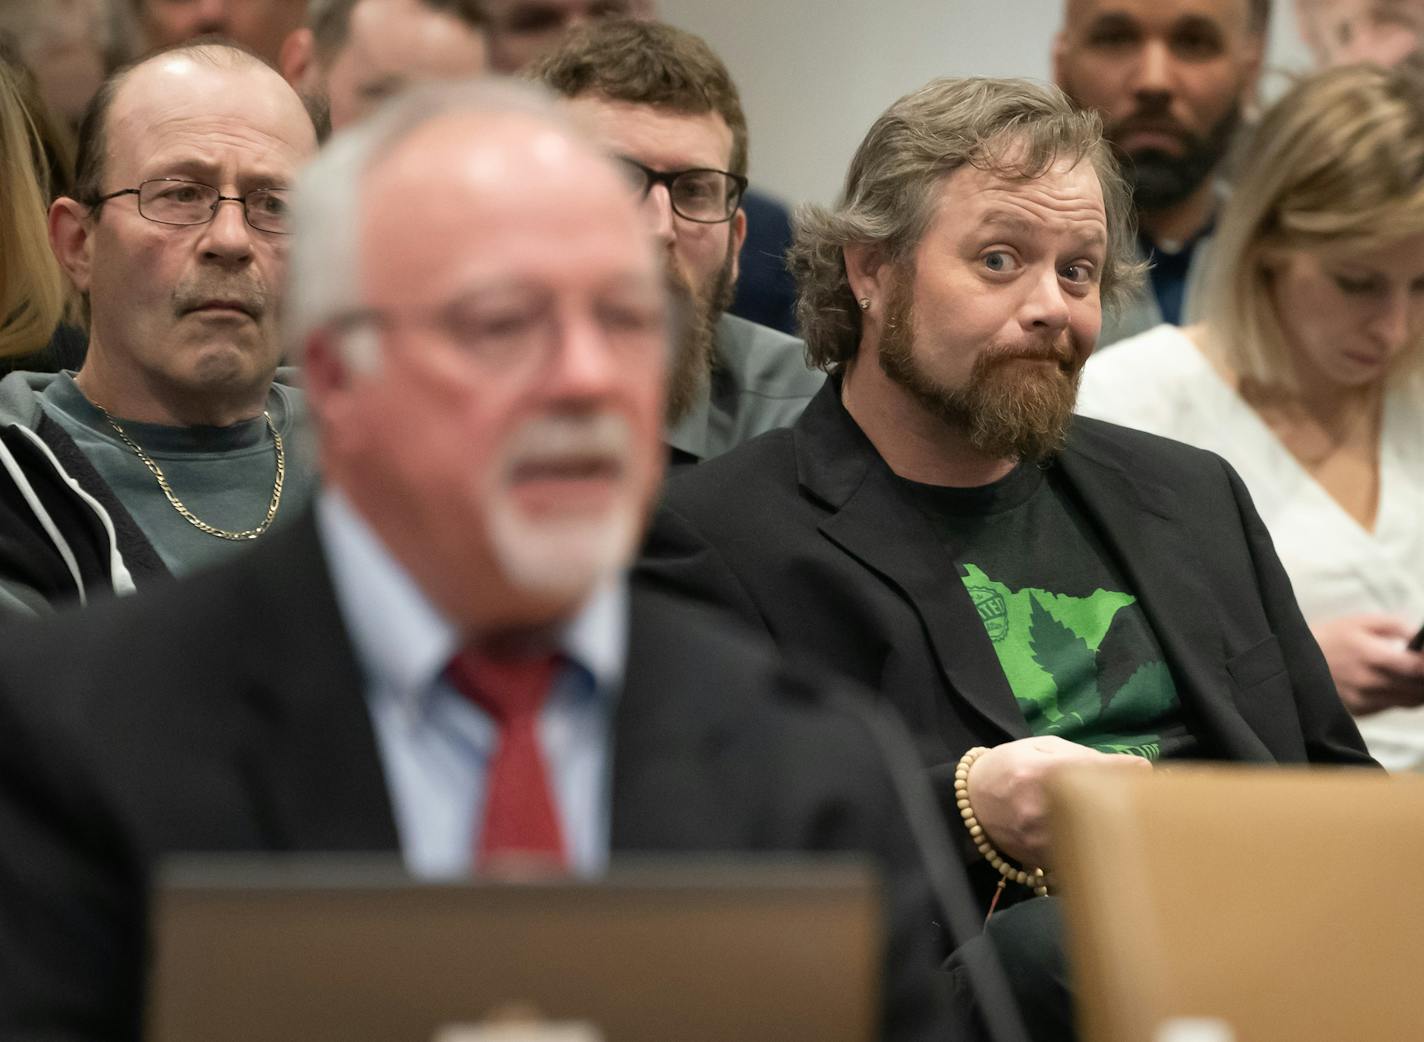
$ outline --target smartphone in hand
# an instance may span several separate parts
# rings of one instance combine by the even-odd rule
[[[1424,626],[1421,627],[1410,640],[1407,645],[1408,650],[1416,652],[1424,651]]]

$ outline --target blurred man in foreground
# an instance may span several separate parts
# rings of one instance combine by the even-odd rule
[[[233,565],[135,602],[116,602],[81,617],[10,633],[0,668],[0,1036],[136,1039],[139,1029],[147,879],[164,854],[196,850],[398,850],[417,876],[444,877],[532,860],[585,875],[600,872],[613,851],[868,850],[885,869],[888,916],[883,1033],[888,1039],[942,1038],[931,980],[935,941],[923,868],[863,715],[842,709],[847,701],[676,606],[629,598],[622,573],[659,485],[668,310],[659,262],[622,173],[544,103],[507,84],[414,94],[335,141],[307,173],[297,201],[288,348],[305,359],[325,481],[314,515]]]

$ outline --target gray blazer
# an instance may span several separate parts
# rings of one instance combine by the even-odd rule
[[[825,374],[807,367],[804,343],[797,338],[725,313],[717,323],[713,376],[687,415],[667,433],[666,440],[673,450],[674,463],[701,462],[721,454],[764,432],[792,424],[825,381]]]

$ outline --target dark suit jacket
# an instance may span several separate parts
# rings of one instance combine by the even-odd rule
[[[912,729],[946,808],[952,808],[952,766],[968,748],[1029,736],[1027,726],[950,554],[928,520],[905,498],[884,461],[840,403],[838,380],[828,383],[792,428],[771,433],[670,480],[637,574],[639,585],[726,608],[789,653],[807,656],[867,685],[900,710]],[[1234,761],[1371,763],[1300,612],[1272,545],[1238,477],[1220,457],[1162,438],[1079,417],[1055,465],[1125,573],[1156,633],[1175,680],[1185,718],[1205,757]]]
[[[359,676],[310,518],[221,569],[141,596],[104,603],[82,614],[9,627],[0,670],[0,1038],[13,1039],[133,1039],[139,1026],[147,879],[157,859],[174,851],[394,851],[398,837]],[[720,633],[702,612],[635,599],[627,674],[615,721],[611,819],[613,849],[620,851],[869,850],[882,860],[891,894],[886,1035],[895,1038],[929,1038],[940,1015],[930,976],[939,952],[923,866],[863,720],[832,708],[807,675],[789,672],[757,649]]]

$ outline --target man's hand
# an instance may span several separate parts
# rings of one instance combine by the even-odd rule
[[[1405,647],[1419,623],[1387,615],[1355,615],[1313,625],[1312,631],[1324,654],[1342,700],[1353,715],[1364,716],[1394,706],[1413,706],[1424,702],[1424,654],[1410,651]]]
[[[1051,851],[1044,781],[1051,772],[1063,764],[1099,764],[1113,768],[1130,770],[1151,769],[1150,761],[1133,755],[1108,754],[1055,737],[1036,737],[1008,742],[991,748],[976,760],[968,775],[968,796],[975,815],[995,848],[1027,869],[1051,867]]]

